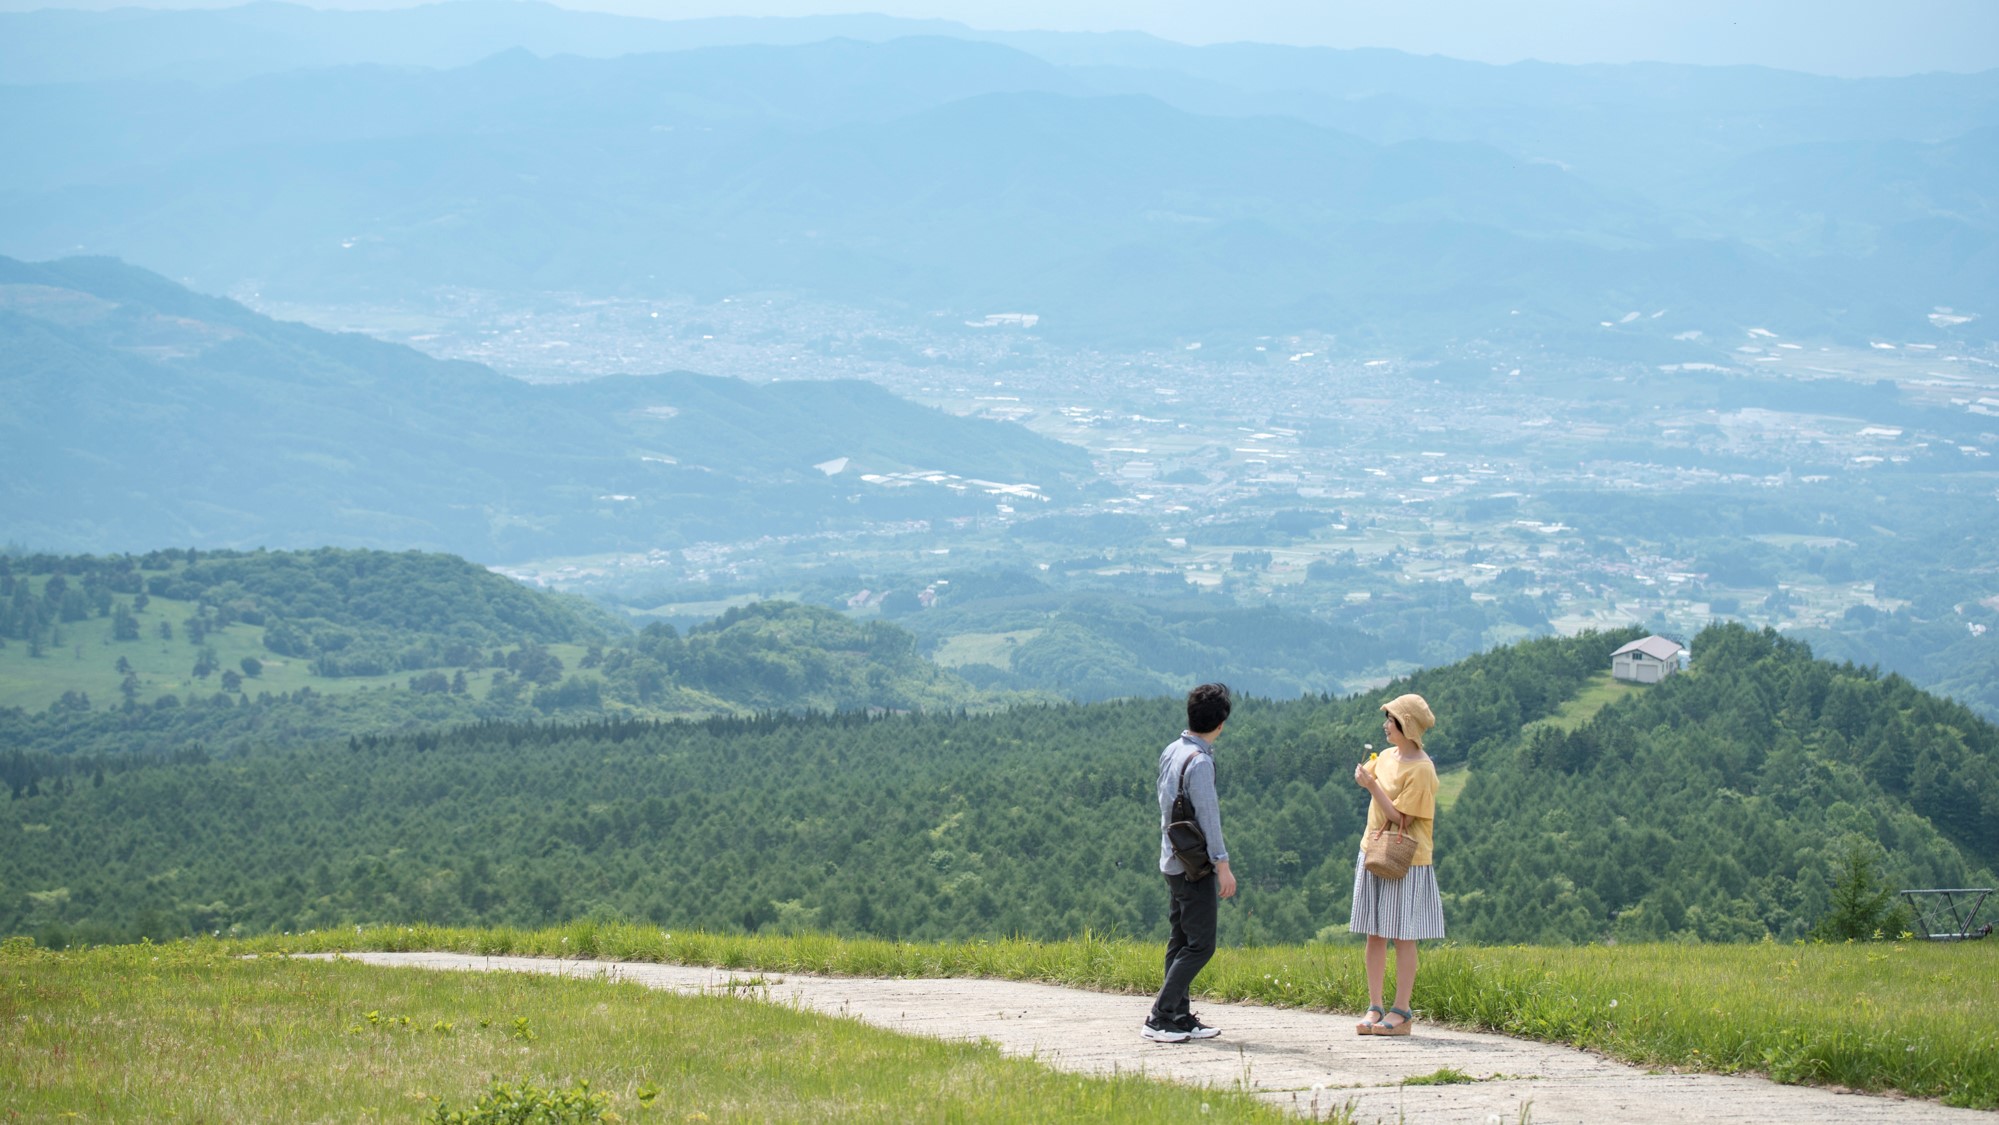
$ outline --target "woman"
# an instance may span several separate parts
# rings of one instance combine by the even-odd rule
[[[1350,932],[1367,935],[1365,962],[1371,1004],[1355,1030],[1362,1035],[1408,1035],[1413,1021],[1411,1000],[1418,967],[1417,940],[1445,937],[1441,900],[1434,874],[1432,841],[1438,778],[1433,762],[1423,750],[1422,738],[1436,723],[1428,704],[1417,694],[1405,694],[1383,705],[1383,734],[1392,749],[1356,766],[1355,781],[1372,795],[1366,833],[1371,835],[1392,825],[1416,838],[1417,849],[1409,871],[1401,880],[1384,880],[1365,869],[1363,852],[1356,865]],[[1397,971],[1396,1001],[1384,1011],[1382,1005],[1388,943],[1395,943]]]

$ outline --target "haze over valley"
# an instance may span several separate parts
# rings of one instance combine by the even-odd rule
[[[1999,266],[1999,72],[1846,80],[1746,67],[1483,65],[1393,53],[972,28],[875,16],[669,22],[471,1],[373,13],[296,8],[0,13],[0,129],[19,159],[0,169],[0,329],[8,348],[4,528],[20,550],[100,553],[174,547],[440,549],[682,629],[759,598],[793,600],[911,628],[932,660],[994,690],[1148,695],[1225,666],[1262,693],[1343,692],[1526,636],[1635,624],[1684,639],[1716,619],[1772,625],[1999,715],[1999,597],[1991,533],[1999,491],[1999,352],[1991,335]]]

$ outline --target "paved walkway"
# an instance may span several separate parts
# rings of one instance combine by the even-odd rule
[[[1999,1122],[1999,1114],[1941,1107],[1935,1103],[1780,1085],[1754,1078],[1652,1073],[1581,1051],[1531,1041],[1423,1024],[1408,1038],[1359,1037],[1352,1032],[1354,1016],[1241,1004],[1200,1004],[1198,1011],[1224,1035],[1205,1042],[1169,1045],[1146,1042],[1137,1035],[1147,999],[1023,982],[970,979],[878,979],[810,976],[670,965],[428,953],[362,953],[341,955],[370,964],[612,977],[685,992],[716,991],[761,981],[753,992],[826,1014],[854,1018],[901,1033],[993,1042],[1009,1055],[1028,1056],[1057,1069],[1101,1074],[1140,1071],[1159,1079],[1227,1087],[1242,1083],[1273,1103],[1316,1118],[1350,1104],[1359,1122],[1515,1124],[1526,1109],[1535,1125],[1617,1122],[1715,1125],[1730,1122]],[[1401,1086],[1401,1079],[1433,1073],[1446,1066],[1483,1080],[1443,1086]]]

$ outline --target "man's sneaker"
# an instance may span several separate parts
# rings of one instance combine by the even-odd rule
[[[1180,1023],[1180,1027],[1186,1034],[1189,1039],[1208,1039],[1216,1037],[1222,1033],[1219,1029],[1205,1025],[1197,1015],[1190,1013],[1186,1019]]]
[[[1188,1032],[1173,1024],[1163,1022],[1154,1017],[1148,1017],[1141,1030],[1142,1037],[1148,1040],[1165,1043],[1177,1043],[1189,1040],[1193,1036]]]

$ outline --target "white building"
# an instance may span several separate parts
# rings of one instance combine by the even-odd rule
[[[1611,654],[1613,678],[1640,683],[1656,683],[1679,669],[1684,648],[1680,644],[1660,636],[1652,635],[1626,644]]]

